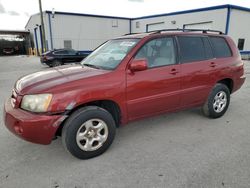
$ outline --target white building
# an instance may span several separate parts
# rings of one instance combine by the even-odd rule
[[[45,11],[43,16],[44,18],[45,32],[47,49],[72,48],[81,51],[91,51],[101,44],[109,39],[123,35],[130,32],[130,19],[128,18],[115,17],[95,15],[82,14],[61,12],[55,12],[53,15],[51,11]],[[40,14],[36,14],[31,16],[28,22],[24,28],[30,32],[34,42],[34,48],[39,49],[43,49],[42,38],[41,33]]]
[[[250,9],[232,5],[220,5],[222,6],[217,6],[191,10],[142,17],[136,18],[127,18],[106,16],[82,14],[73,13],[57,12],[53,15],[51,11],[45,11],[44,16],[46,39],[48,49],[61,48],[71,48],[82,51],[91,51],[107,40],[113,38],[129,33],[147,32],[155,30],[166,29],[202,29],[219,30],[232,37],[236,44],[243,54],[250,53],[250,26],[249,22],[250,18]],[[34,47],[38,49],[42,49],[40,20],[39,13],[30,17],[25,29],[31,32],[34,42]]]

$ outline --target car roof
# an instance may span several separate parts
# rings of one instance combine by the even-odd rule
[[[125,34],[125,35],[118,38],[116,39],[132,38],[136,38],[140,39],[151,36],[153,37],[157,36],[177,35],[188,35],[211,36],[225,36],[223,32],[219,31],[209,30],[178,30],[180,29],[175,30],[169,29],[171,30],[161,30],[149,32],[141,33],[137,33]]]
[[[133,33],[129,34],[126,34],[117,38],[117,39],[130,38],[136,38],[140,39],[145,37],[149,35],[151,33]]]
[[[51,51],[59,51],[66,50],[69,51],[67,50],[73,51],[71,50],[76,51],[74,49],[68,48],[62,48],[58,49],[54,49]]]

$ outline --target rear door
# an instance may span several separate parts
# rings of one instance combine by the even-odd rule
[[[166,111],[170,111],[179,107],[180,103],[180,65],[177,63],[175,41],[173,37],[166,37],[154,39],[148,42],[139,50],[134,59],[139,59],[143,58],[147,59],[148,63],[148,69],[146,70],[132,73],[128,70],[126,75],[127,79],[127,92],[126,90],[127,102],[128,116],[129,120],[131,120],[139,118],[156,114],[162,112]]]
[[[67,62],[68,62],[68,51],[66,50],[59,50],[55,52],[54,53],[54,54],[57,60],[59,60],[59,61],[64,63]]]
[[[66,51],[68,51],[67,61],[70,62],[76,62],[81,61],[78,59],[80,59],[76,51],[74,50],[70,49]]]
[[[208,38],[205,36],[178,36],[178,42],[180,55],[181,67],[181,88],[182,92],[181,101],[181,106],[184,107],[201,104],[206,100],[207,96],[211,89],[212,83],[211,79],[211,75],[210,75],[213,71],[214,62],[212,50]]]
[[[232,60],[232,52],[225,38],[217,36],[210,36],[209,38],[214,54],[215,58],[214,62],[213,73],[214,76],[212,78],[214,82],[217,82],[218,80],[231,77],[231,63],[235,63],[235,60]]]

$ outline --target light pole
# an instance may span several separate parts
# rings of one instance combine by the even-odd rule
[[[44,49],[45,53],[47,51],[46,44],[45,33],[44,22],[43,18],[42,5],[41,0],[39,0],[39,7],[40,11],[41,23],[41,27],[42,31],[41,32],[42,36],[42,40],[43,46],[42,44],[43,47],[42,52]]]

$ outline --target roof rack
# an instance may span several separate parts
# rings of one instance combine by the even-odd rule
[[[122,36],[125,36],[130,35],[141,34],[145,32],[139,32],[137,33],[127,33]]]
[[[200,29],[182,29],[176,28],[178,29],[167,29],[157,30],[151,31],[148,33],[157,34],[155,33],[160,33],[166,31],[175,31],[190,32],[194,32],[199,31],[203,33],[213,32],[212,33],[226,34],[221,31],[217,30],[213,30],[207,29],[208,30]]]

